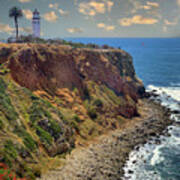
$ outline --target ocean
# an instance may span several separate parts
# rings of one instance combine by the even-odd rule
[[[130,53],[133,58],[134,66],[138,77],[143,80],[145,86],[147,90],[156,90],[159,96],[156,100],[161,102],[162,105],[168,107],[173,110],[177,110],[180,111],[180,38],[67,38],[74,42],[91,43],[95,43],[99,45],[106,44],[115,47],[119,47],[124,50]],[[132,151],[124,169],[125,173],[124,180],[128,179],[129,180],[180,180],[180,118],[180,114],[172,114],[171,117],[172,121],[179,122],[167,128],[170,136],[166,137],[162,136],[160,138],[161,143],[157,145],[154,140],[152,140],[146,144],[141,146],[138,151]],[[131,174],[129,174],[129,170],[131,170]],[[132,163],[135,161],[137,163]]]

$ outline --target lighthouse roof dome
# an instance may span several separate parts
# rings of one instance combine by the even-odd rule
[[[33,13],[35,15],[39,15],[39,13],[37,9],[35,9]]]

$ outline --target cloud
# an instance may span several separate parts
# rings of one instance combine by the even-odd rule
[[[108,31],[113,31],[115,28],[115,26],[106,26],[105,30]]]
[[[23,9],[22,11],[24,15],[26,18],[26,19],[31,20],[33,16],[33,14],[31,10],[27,9]]]
[[[96,27],[101,28],[105,28],[106,25],[104,23],[100,23],[96,25],[98,26]]]
[[[150,6],[158,8],[159,6],[160,5],[156,2],[152,2],[148,1],[146,2],[148,6]]]
[[[49,4],[49,8],[58,9],[59,4],[57,3],[51,4],[53,3]]]
[[[97,14],[104,14],[107,10],[109,13],[114,5],[114,2],[110,0],[102,0],[98,2],[97,1],[83,2],[82,1],[79,5],[79,12],[85,15],[90,16],[95,16]]]
[[[151,6],[145,5],[141,7],[143,8],[142,9],[148,10],[151,9]]]
[[[33,1],[31,0],[17,0],[22,3],[27,3]]]
[[[146,18],[140,15],[136,15],[131,18],[123,18],[118,20],[119,24],[122,26],[130,26],[134,24],[144,24],[148,25],[157,23],[158,21],[157,19],[151,18]]]
[[[97,26],[99,28],[101,28],[107,31],[113,31],[115,28],[115,26],[109,25],[107,25],[103,23],[98,23]]]
[[[110,1],[108,1],[106,2],[108,11],[110,12],[113,6],[114,6],[114,2]]]
[[[98,13],[102,13],[101,14],[105,13],[105,5],[104,3],[94,2],[96,1],[93,1],[89,2],[83,2],[79,4],[79,12],[85,15],[94,16]]]
[[[14,33],[15,30],[16,29],[11,27],[7,24],[1,24],[0,22],[0,32],[4,32],[5,33],[10,34]],[[19,27],[19,31],[24,32],[30,34],[32,33],[32,28],[30,27]]]
[[[177,0],[177,5],[180,6],[180,0]]]
[[[149,10],[154,9],[159,7],[159,4],[156,2],[147,1],[146,4],[142,4],[142,3],[135,0],[130,0],[131,4],[132,2],[133,8],[131,11],[132,13],[136,13],[137,11],[142,9],[145,10]]]
[[[21,27],[20,30],[22,32],[29,33],[27,34],[32,34],[32,28],[30,27]]]
[[[50,11],[52,12],[49,12],[43,15],[44,19],[49,22],[56,22],[58,18],[58,17],[54,11]]]
[[[105,4],[100,2],[92,1],[89,3],[89,5],[91,8],[95,8],[93,9],[98,13],[103,13],[101,14],[105,13]]]
[[[80,28],[68,28],[67,30],[68,32],[73,34],[74,33],[82,33],[84,31]]]
[[[63,16],[68,16],[69,14],[69,12],[67,11],[62,10],[64,9],[59,9],[59,13]]]
[[[7,24],[1,24],[0,22],[0,32],[6,32],[4,33],[12,34],[12,33],[14,30],[15,29],[11,27]]]
[[[177,19],[174,21],[170,21],[166,19],[164,21],[165,25],[169,26],[173,26],[177,25],[178,21]]]

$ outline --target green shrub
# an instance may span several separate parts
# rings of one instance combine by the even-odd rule
[[[2,47],[4,48],[0,49],[0,58],[5,58],[9,56],[11,52],[11,49],[9,48]]]
[[[93,102],[93,106],[94,105],[98,107],[102,107],[103,106],[103,102],[99,99],[97,99]]]
[[[0,79],[0,93],[5,93],[5,91],[7,87],[7,86],[3,79],[1,77]]]
[[[77,122],[75,121],[71,121],[70,124],[71,127],[76,130],[76,132],[80,133],[79,132],[79,126]]]
[[[43,108],[43,105],[45,104],[38,102],[40,101],[35,101],[30,108],[29,115],[30,113],[30,120],[32,123],[33,124],[37,122],[39,120],[44,119],[42,118],[47,117],[49,119],[51,119],[52,118],[50,113],[46,110]]]
[[[13,161],[17,158],[18,154],[16,149],[12,141],[11,140],[7,140],[4,145],[3,152],[3,160],[7,166],[8,165],[9,167],[13,167],[12,166]]]
[[[84,88],[83,93],[84,95],[84,99],[90,99],[90,94],[88,88]]]
[[[57,113],[59,118],[62,120],[64,124],[68,124],[68,122],[64,115],[58,110],[56,110],[56,114]]]
[[[34,151],[35,151],[37,147],[37,143],[35,141],[31,136],[30,134],[26,132],[26,130],[21,127],[16,127],[15,131],[14,131],[17,135],[23,139],[24,145],[29,149],[27,150]]]
[[[4,127],[3,121],[0,119],[0,129],[1,131]]]
[[[18,117],[18,115],[11,103],[11,101],[8,94],[6,92],[7,85],[5,83],[3,79],[0,79],[0,111],[3,112],[3,113],[8,120],[16,120]]]
[[[7,94],[4,94],[0,93],[0,109],[4,114],[7,119],[11,121],[12,120],[16,120],[18,116],[18,115],[11,103],[11,101]]]
[[[31,97],[32,100],[37,100],[40,99],[36,96],[32,94]]]
[[[47,144],[51,145],[52,144],[52,140],[53,140],[50,134],[46,131],[40,127],[38,126],[36,126],[36,132],[39,137],[40,137],[41,141],[42,141]]]
[[[52,129],[54,135],[55,134],[59,134],[61,131],[60,125],[54,120],[51,120],[49,121],[50,125],[50,129]]]
[[[83,121],[79,118],[79,116],[78,115],[74,115],[73,118],[75,121],[79,123]]]
[[[92,107],[88,109],[88,114],[91,119],[96,119],[97,117],[97,113],[95,108],[93,107]]]
[[[29,167],[28,166],[27,164],[23,163],[23,176],[24,176],[28,179],[35,180],[36,179],[34,169],[33,169]]]
[[[13,142],[11,140],[7,140],[4,145],[4,152],[8,154],[12,159],[16,159],[18,155],[18,154],[15,147],[14,146]]]
[[[10,68],[9,70],[4,64],[0,64],[0,73],[4,75],[5,74],[9,72],[10,72]]]

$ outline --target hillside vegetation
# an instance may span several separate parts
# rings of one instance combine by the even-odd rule
[[[127,53],[118,49],[89,49],[87,48],[75,49],[70,46],[63,46],[39,44],[0,44],[0,161],[8,166],[11,171],[15,173],[18,177],[25,177],[28,179],[34,179],[51,168],[54,168],[63,163],[62,159],[75,147],[82,144],[86,144],[89,140],[110,130],[117,129],[122,123],[128,119],[138,115],[137,107],[137,102],[144,92],[144,88],[141,82],[136,78],[131,56]]]

